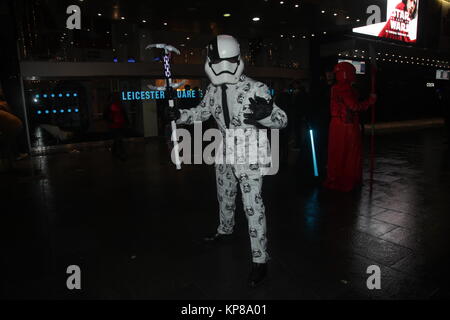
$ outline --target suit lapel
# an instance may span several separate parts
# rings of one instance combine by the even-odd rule
[[[221,89],[217,85],[214,89],[214,94],[213,92],[212,98],[214,102],[211,107],[216,120],[219,124],[219,126],[225,128],[225,123],[221,98]]]

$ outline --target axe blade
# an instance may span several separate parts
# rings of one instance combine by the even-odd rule
[[[165,43],[161,43],[159,44],[152,44],[148,45],[145,49],[149,50],[150,49],[154,48],[163,49],[165,50],[165,53],[172,52],[174,52],[179,55],[180,53],[180,51],[178,49],[171,45],[163,44]]]
[[[166,90],[166,87],[160,87],[151,85],[147,85],[148,88],[155,91],[162,91]],[[183,85],[185,84],[185,80],[182,81],[178,83],[173,83],[169,86],[174,89],[177,89]]]

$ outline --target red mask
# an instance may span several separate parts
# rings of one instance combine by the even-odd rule
[[[336,81],[339,83],[352,83],[356,81],[356,70],[354,66],[351,63],[347,62],[340,62],[335,66],[333,71],[335,72],[336,76]]]

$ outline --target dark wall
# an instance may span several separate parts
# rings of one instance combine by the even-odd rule
[[[22,95],[20,71],[17,44],[17,33],[14,7],[17,2],[10,0],[8,1],[0,1],[0,41],[1,45],[0,56],[0,83],[5,97],[13,113],[21,119],[24,124],[26,123],[26,118],[24,110]],[[26,152],[29,148],[28,139],[24,129],[18,138],[18,148],[20,152]]]
[[[0,41],[1,45],[0,56],[0,79],[4,94],[14,113],[23,119],[24,119],[20,86],[20,78],[19,61],[17,55],[17,36],[13,11],[13,1],[2,1],[0,4]]]
[[[429,1],[420,0],[420,7],[418,42],[418,46],[431,49],[438,49],[439,44],[440,40],[441,18],[441,13],[442,3],[439,1]]]

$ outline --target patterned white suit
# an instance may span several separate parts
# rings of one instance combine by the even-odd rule
[[[251,151],[240,155],[238,161],[231,163],[222,158],[223,161],[216,161],[216,171],[217,193],[220,210],[220,222],[217,233],[224,234],[232,234],[234,225],[235,198],[237,193],[237,184],[239,183],[242,195],[244,210],[247,216],[252,252],[252,258],[254,263],[264,263],[268,261],[265,210],[261,193],[264,172],[263,167],[270,167],[270,148],[267,138],[266,130],[260,130],[253,125],[244,123],[246,113],[252,113],[249,108],[250,98],[260,97],[270,101],[271,97],[268,87],[264,84],[242,75],[238,83],[234,84],[227,84],[227,96],[230,118],[230,126],[226,129],[222,105],[222,90],[220,86],[209,85],[199,106],[185,110],[180,110],[181,115],[177,122],[179,124],[192,124],[198,121],[206,121],[212,115],[215,119],[223,136],[224,152],[231,148],[236,148],[244,146],[248,150],[248,145],[252,143],[252,136],[258,140],[258,153],[257,162],[252,161]],[[259,121],[262,126],[272,129],[281,129],[287,126],[287,115],[274,104],[271,115]],[[249,139],[232,139],[233,143],[227,145],[226,134],[234,129],[241,129]]]

